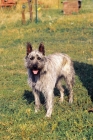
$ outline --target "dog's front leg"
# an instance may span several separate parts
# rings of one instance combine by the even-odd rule
[[[48,92],[45,98],[46,98],[46,108],[47,110],[46,117],[51,117],[52,112],[53,108],[53,100],[54,96],[53,91],[49,92]]]
[[[33,91],[34,96],[35,100],[35,113],[37,113],[39,111],[40,107],[40,97],[39,99],[40,93],[36,91]]]

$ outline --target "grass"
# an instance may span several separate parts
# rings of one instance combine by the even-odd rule
[[[93,46],[93,14],[91,10],[93,6],[93,2],[89,0],[87,2],[84,0],[82,6],[83,4],[81,11],[77,14],[70,15],[66,16],[61,13],[59,9],[49,9],[40,11],[39,15],[40,21],[36,24],[35,22],[29,23],[31,22],[27,19],[25,26],[21,24],[21,11],[16,9],[12,9],[12,12],[3,9],[0,13],[0,47],[0,139],[3,140],[45,140],[43,139],[50,140],[93,140],[93,113],[88,113],[88,109],[93,107]],[[54,108],[53,114],[51,119],[45,119],[45,107],[43,104],[39,113],[37,114],[34,113],[34,100],[31,90],[27,84],[27,76],[24,64],[25,51],[26,51],[25,45],[27,41],[30,41],[35,48],[37,48],[40,42],[44,42],[46,50],[46,55],[56,52],[62,52],[67,54],[73,59],[76,73],[74,89],[74,103],[69,106],[67,94],[63,103],[61,105],[59,102],[59,93],[55,89]],[[88,5],[88,9],[86,8]]]

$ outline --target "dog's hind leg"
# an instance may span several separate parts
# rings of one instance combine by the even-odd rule
[[[37,113],[39,111],[40,107],[40,100],[39,96],[40,96],[39,92],[37,92],[33,91],[34,96],[35,100],[35,113]]]
[[[72,103],[73,101],[73,92],[72,85],[70,84],[68,84],[69,94],[69,103]]]
[[[74,81],[72,80],[75,80],[71,77],[67,77],[66,80],[67,85],[69,92],[69,103],[72,103],[73,101],[73,85]]]
[[[64,90],[62,86],[62,82],[61,79],[59,80],[58,81],[56,86],[59,91],[60,91],[60,102],[63,102],[64,98]]]

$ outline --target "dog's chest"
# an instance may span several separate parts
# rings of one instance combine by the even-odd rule
[[[37,91],[43,92],[44,87],[42,82],[40,81],[36,81],[38,82],[32,82],[32,88]]]

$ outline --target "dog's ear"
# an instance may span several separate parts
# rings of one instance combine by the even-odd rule
[[[44,43],[43,45],[42,41],[39,46],[39,50],[38,48],[39,52],[41,52],[44,56],[45,54]]]
[[[28,42],[27,41],[26,49],[27,57],[31,51],[32,53],[32,45]]]

